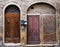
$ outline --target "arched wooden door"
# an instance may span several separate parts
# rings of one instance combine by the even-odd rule
[[[27,14],[27,44],[56,44],[57,42],[56,31],[57,33],[56,26],[57,28],[56,23],[57,25],[56,16],[56,11],[54,7],[49,4],[43,3],[37,3],[32,5],[28,8],[27,12],[28,16]],[[38,17],[38,15],[39,15],[39,16]]]
[[[5,10],[5,14],[4,19],[5,23],[4,21],[5,25],[4,23],[5,26],[4,31],[5,29],[4,33],[5,33],[4,37],[5,35],[4,39],[5,37],[5,43],[20,43],[20,11],[18,7],[14,5],[9,5]]]

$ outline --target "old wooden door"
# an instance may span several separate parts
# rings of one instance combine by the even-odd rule
[[[20,43],[20,15],[18,11],[14,11],[15,9],[13,9],[13,11],[12,10],[8,11],[5,13],[5,43]],[[14,8],[14,7],[13,7]]]
[[[44,15],[43,18],[43,42],[46,43],[51,43],[55,44],[57,40],[56,35],[56,16],[51,14],[52,15]]]
[[[28,23],[27,28],[27,44],[39,44],[40,42],[40,27],[39,20],[39,16],[37,15],[28,15],[27,18],[28,22],[27,20]]]

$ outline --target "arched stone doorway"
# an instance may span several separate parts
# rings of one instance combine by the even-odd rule
[[[37,3],[32,5],[28,8],[27,13],[27,44],[33,44],[31,45],[36,44],[56,44],[57,39],[56,34],[56,30],[57,32],[56,27],[56,10],[52,5],[45,3]],[[36,42],[36,43],[35,44],[35,42]]]
[[[4,43],[20,43],[20,9],[15,5],[10,5],[8,6],[7,6],[4,12],[5,16],[4,14]]]

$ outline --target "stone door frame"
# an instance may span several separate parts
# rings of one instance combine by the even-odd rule
[[[21,9],[20,6],[17,4],[12,2],[7,4],[6,4],[3,9],[3,44],[7,46],[14,46],[21,45],[21,43],[5,43],[4,39],[5,41],[4,36],[5,33],[4,32],[4,26],[5,28],[4,24],[5,20],[4,22],[5,16],[5,11],[6,7],[8,7],[10,5],[15,5],[20,9]],[[20,11],[20,21],[21,19],[21,10]],[[21,29],[20,27],[20,31],[21,33]],[[21,36],[21,35],[20,34],[20,36]]]

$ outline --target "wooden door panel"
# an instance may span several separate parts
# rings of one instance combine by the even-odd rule
[[[55,43],[56,39],[56,17],[54,16],[44,16],[43,19],[43,28],[44,32],[43,30],[44,34],[43,39],[46,44],[46,42],[50,43]],[[53,41],[54,41],[55,42],[53,42]]]
[[[27,44],[39,44],[40,42],[40,33],[39,20],[39,16],[28,16],[27,19],[28,17],[27,21],[28,19],[27,31]]]
[[[11,24],[9,20],[11,19],[9,18],[5,19],[6,20],[5,23],[6,21],[5,26],[6,26],[5,28],[6,30],[5,35],[6,39],[8,37],[9,39],[10,35],[10,28],[11,30],[10,24]],[[7,19],[8,19],[8,20],[7,21]],[[8,33],[9,33],[9,34],[8,35]]]
[[[19,13],[6,13],[5,18],[5,42],[10,43],[19,43],[20,41],[20,17]]]

